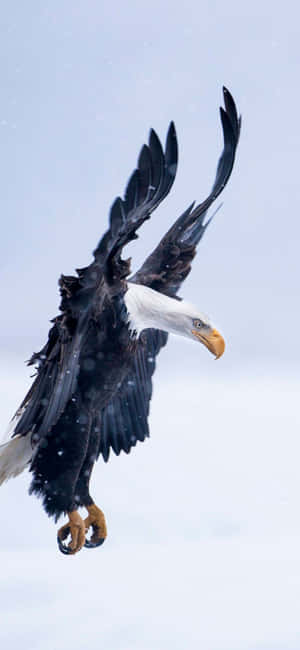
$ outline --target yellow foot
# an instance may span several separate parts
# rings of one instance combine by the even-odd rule
[[[107,535],[107,531],[105,519],[103,512],[94,504],[87,506],[87,508],[89,515],[84,521],[87,533],[89,527],[92,527],[93,533],[90,539],[85,541],[85,547],[90,548],[94,548],[100,546],[104,542]]]
[[[78,552],[83,546],[85,542],[85,524],[83,520],[76,510],[67,513],[69,517],[69,522],[58,530],[57,536],[57,540],[60,551],[65,554],[74,554]],[[64,544],[63,542],[70,534],[71,540],[68,545]]]

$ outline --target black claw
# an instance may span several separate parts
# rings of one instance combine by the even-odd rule
[[[59,549],[63,554],[67,555],[72,554],[72,550],[67,546],[63,543],[59,536],[57,536],[57,541]]]
[[[95,543],[90,540],[86,540],[84,544],[85,547],[88,548],[95,548],[101,546],[105,540],[105,538],[101,538]]]

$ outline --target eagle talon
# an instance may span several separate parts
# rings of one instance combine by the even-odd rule
[[[104,543],[105,539],[106,538],[99,538],[97,542],[92,542],[92,538],[94,537],[94,534],[90,540],[86,539],[84,545],[85,548],[95,548],[100,546]]]
[[[59,549],[62,553],[67,555],[72,554],[72,552],[68,546],[62,542],[58,534],[57,537],[57,541]]]
[[[85,526],[87,531],[91,527],[93,532],[91,538],[85,540],[84,546],[87,548],[95,548],[101,546],[106,539],[107,533],[105,518],[103,512],[95,504],[91,504],[93,505],[87,507],[89,515],[84,521]]]
[[[77,511],[73,511],[68,513],[69,517],[69,522],[63,526],[58,530],[57,537],[58,546],[60,551],[64,554],[68,555],[77,553],[84,546],[85,540],[85,524],[80,516]],[[70,534],[71,540],[68,545],[64,544],[63,542]]]

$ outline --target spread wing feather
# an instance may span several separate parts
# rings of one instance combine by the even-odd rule
[[[158,137],[153,129],[150,131],[149,142],[148,146],[144,145],[139,156],[137,169],[133,173],[126,188],[124,200],[118,197],[113,204],[110,213],[110,227],[103,237],[94,252],[95,263],[107,261],[109,257],[118,255],[122,247],[132,239],[136,238],[136,231],[150,216],[153,211],[169,193],[175,178],[177,168],[178,156],[177,140],[174,123],[172,121],[167,132],[165,154]]]
[[[196,253],[196,248],[210,222],[205,220],[207,211],[222,191],[230,178],[233,166],[240,133],[241,120],[238,116],[234,100],[227,89],[223,88],[225,111],[222,107],[220,111],[224,142],[223,150],[218,163],[215,181],[208,197],[194,208],[194,203],[189,206],[168,231],[152,254],[148,257],[138,272],[131,278],[132,282],[143,284],[172,297],[176,295],[182,283],[190,271],[191,267],[191,262]]]
[[[50,329],[48,341],[41,351],[33,356],[28,364],[37,364],[37,376],[23,403],[24,410],[14,431],[14,435],[19,434],[24,435],[30,431],[34,432],[37,437],[45,435],[58,420],[76,389],[78,375],[80,371],[80,354],[92,318],[101,318],[101,306],[106,299],[117,294],[122,296],[127,287],[124,278],[129,274],[129,264],[120,259],[123,246],[136,237],[137,230],[169,192],[174,181],[177,165],[177,142],[174,124],[171,123],[167,133],[165,153],[154,130],[150,130],[149,143],[143,146],[138,161],[137,169],[133,172],[126,189],[124,199],[117,197],[111,208],[109,218],[109,227],[94,252],[94,260],[88,267],[77,270],[77,277],[62,275],[59,282],[62,299],[60,306],[61,315],[54,319],[55,325]],[[114,442],[116,449],[120,443]],[[118,410],[118,422],[121,414]]]
[[[155,370],[157,354],[167,341],[167,334],[158,330],[150,329],[143,332],[141,341],[134,357],[132,368],[123,382],[114,398],[106,408],[102,410],[97,425],[101,430],[100,445],[97,455],[101,454],[106,462],[109,457],[111,447],[117,456],[122,450],[129,454],[131,447],[136,445],[137,441],[142,441],[149,436],[148,418],[150,402],[152,394],[152,376]]]
[[[196,247],[210,222],[205,220],[207,211],[222,191],[230,178],[240,133],[241,119],[238,115],[233,98],[227,89],[223,87],[225,110],[220,107],[220,112],[224,141],[223,151],[219,160],[215,180],[210,194],[202,203],[195,207],[192,203],[178,219],[163,238],[158,246],[146,260],[139,271],[129,280],[142,284],[174,298],[191,268],[191,262],[196,253]],[[135,446],[137,439],[143,439],[149,434],[147,420],[152,392],[152,376],[155,369],[155,359],[162,346],[167,342],[167,334],[154,330],[144,330],[144,343],[138,345],[132,370],[109,405],[100,415],[104,425],[99,452],[103,455],[104,460],[108,459],[110,446],[118,455],[122,449],[128,453],[128,447]],[[132,417],[133,427],[126,430],[126,446],[122,441],[121,432],[116,439],[117,432],[124,431],[124,419],[119,406],[120,401],[126,405],[126,410]],[[138,438],[137,431],[141,429],[143,438]]]

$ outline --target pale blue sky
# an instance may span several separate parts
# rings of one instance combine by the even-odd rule
[[[23,361],[44,344],[50,321],[58,309],[57,277],[89,262],[96,243],[106,227],[109,207],[116,195],[122,192],[151,126],[164,140],[169,121],[175,120],[179,142],[179,170],[173,192],[140,232],[140,239],[129,250],[138,265],[192,199],[201,201],[210,189],[222,143],[218,112],[224,83],[231,90],[243,115],[243,129],[234,172],[222,197],[224,205],[209,228],[181,294],[213,317],[228,343],[224,357],[216,364],[204,348],[173,338],[158,365],[151,416],[151,438],[128,457],[115,458],[106,466],[99,462],[93,476],[93,492],[109,521],[109,539],[94,555],[86,551],[69,560],[56,551],[55,528],[36,500],[27,496],[29,477],[25,475],[0,489],[2,580],[0,641],[7,649],[40,650],[83,650],[86,645],[109,650],[299,650],[300,547],[299,498],[299,311],[299,10],[297,2],[241,1],[100,2],[95,0],[9,2],[2,7],[0,48],[1,84],[0,120],[1,232],[1,316],[0,425],[2,429],[22,399],[29,381]]]

